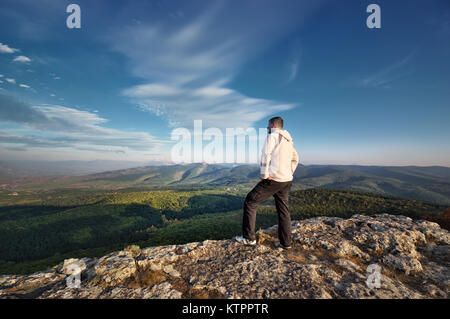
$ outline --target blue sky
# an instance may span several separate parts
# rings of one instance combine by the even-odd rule
[[[450,165],[450,4],[447,0],[399,1],[360,0],[338,1],[195,1],[118,1],[2,0],[0,4],[0,153],[3,160],[85,160],[106,159],[149,162],[170,160],[171,132],[176,127],[192,128],[194,119],[202,119],[204,128],[215,127],[223,130],[228,127],[266,127],[268,118],[279,115],[285,119],[285,128],[292,134],[302,164],[423,165]],[[369,29],[366,25],[366,6],[376,2],[381,8],[381,29]],[[81,29],[68,29],[66,8],[72,2],[81,6]]]

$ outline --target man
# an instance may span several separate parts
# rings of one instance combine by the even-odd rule
[[[262,151],[262,155],[260,167],[261,171],[261,180],[246,197],[243,210],[243,236],[235,238],[237,241],[245,244],[256,245],[255,223],[256,221],[256,211],[258,204],[272,196],[274,196],[278,218],[278,237],[280,241],[279,246],[285,249],[290,248],[291,243],[290,216],[288,202],[289,192],[292,184],[293,174],[298,164],[298,155],[296,151],[290,134],[285,130],[283,130],[283,119],[279,117],[270,118],[267,129],[269,133]]]

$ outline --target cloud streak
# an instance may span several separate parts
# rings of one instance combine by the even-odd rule
[[[286,83],[287,84],[288,84],[295,80],[297,76],[301,58],[301,51],[300,46],[298,43],[294,43],[293,50],[291,57],[287,65],[288,69],[288,77]]]
[[[142,23],[117,30],[109,40],[113,49],[127,56],[132,74],[144,80],[143,84],[124,89],[123,94],[139,106],[141,110],[148,111],[168,119],[170,125],[192,127],[194,119],[202,119],[205,126],[222,127],[249,127],[255,122],[273,114],[294,108],[296,104],[251,97],[239,92],[231,87],[231,82],[244,64],[257,54],[262,52],[289,30],[303,22],[315,6],[298,2],[290,3],[286,6],[277,6],[273,3],[254,1],[246,1],[239,10],[234,10],[228,2],[216,1],[199,15],[189,19],[185,18],[167,25],[160,21],[149,24]],[[293,66],[291,75],[292,79],[296,76],[298,62]]]
[[[390,83],[414,73],[413,69],[407,67],[410,63],[415,52],[413,51],[407,56],[401,60],[364,79],[363,79],[361,83],[363,87],[378,88],[390,88]]]

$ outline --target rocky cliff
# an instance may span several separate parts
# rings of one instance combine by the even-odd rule
[[[179,245],[152,247],[141,249],[135,246],[98,258],[70,259],[46,271],[24,276],[0,276],[0,298],[448,298],[450,283],[450,233],[431,222],[384,214],[373,216],[355,215],[348,219],[322,217],[292,222],[294,244],[291,250],[276,249],[277,225],[259,232],[258,246],[245,246],[232,240],[210,240]],[[77,289],[76,274],[77,269],[81,270],[80,283]]]

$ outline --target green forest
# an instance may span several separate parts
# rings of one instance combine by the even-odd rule
[[[112,191],[69,189],[47,192],[21,193],[13,196],[9,193],[0,193],[0,274],[18,274],[29,273],[45,269],[55,265],[67,258],[98,257],[115,250],[119,250],[130,244],[136,244],[143,247],[171,244],[178,244],[209,239],[224,239],[241,234],[242,207],[247,191],[233,191],[221,187],[201,190],[153,190],[125,189]],[[425,216],[437,218],[445,213],[447,206],[422,201],[355,191],[324,189],[293,190],[290,196],[291,216],[293,220],[322,216],[350,217],[355,214],[371,215],[384,213],[405,215],[414,218]],[[277,217],[272,198],[260,204],[257,217],[257,228],[265,228],[277,224]]]

